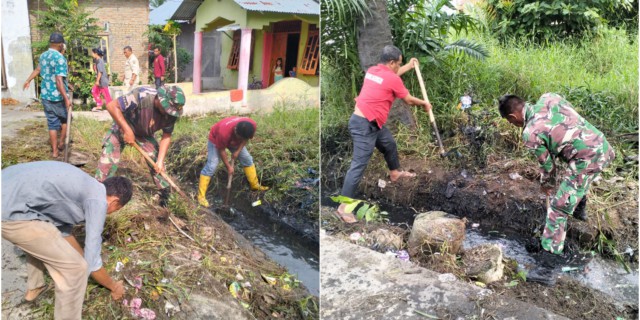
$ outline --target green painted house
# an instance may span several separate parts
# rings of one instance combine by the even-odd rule
[[[220,54],[221,74],[225,88],[246,90],[251,82],[265,88],[273,84],[277,79],[276,75],[281,73],[285,77],[295,77],[313,86],[319,86],[319,3],[314,0],[210,0],[201,1],[187,0],[182,3],[173,16],[174,19],[195,21],[194,43],[193,92],[201,93],[202,57],[208,54]],[[202,32],[219,31],[223,33],[220,53],[203,52]],[[281,67],[275,71],[278,58],[282,60]]]

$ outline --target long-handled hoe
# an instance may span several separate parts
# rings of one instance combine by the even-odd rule
[[[435,118],[431,109],[430,109],[428,113],[431,123],[433,127],[440,151],[440,156],[443,158],[450,156],[454,151],[445,152],[439,133],[439,131],[435,121]],[[415,71],[418,78],[422,94],[425,101],[429,102],[429,101],[425,86],[421,73],[418,63],[417,62],[414,66]]]

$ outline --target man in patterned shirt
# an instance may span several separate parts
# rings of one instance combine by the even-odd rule
[[[106,108],[114,120],[114,124],[104,137],[102,155],[99,161],[95,176],[97,180],[101,182],[114,175],[117,170],[120,159],[121,150],[125,143],[131,145],[137,143],[155,162],[161,172],[165,171],[164,160],[171,142],[171,137],[175,123],[182,113],[182,108],[185,102],[185,97],[182,89],[176,86],[161,86],[158,90],[144,87],[137,88],[107,104]],[[164,205],[169,194],[169,183],[148,163],[154,181],[160,190],[160,204]],[[154,133],[162,129],[162,137],[159,144],[154,137]]]
[[[562,176],[562,180],[551,201],[546,214],[546,222],[541,241],[542,249],[555,254],[562,254],[565,242],[567,221],[569,215],[584,221],[587,219],[586,208],[586,194],[590,184],[597,175],[615,159],[615,152],[602,133],[577,113],[569,102],[559,95],[552,93],[546,93],[533,105],[514,95],[506,95],[500,98],[500,115],[514,125],[523,128],[522,136],[525,146],[534,153],[539,163],[542,180],[541,191],[550,196],[554,186],[551,178],[556,175],[554,158],[558,158],[568,163],[568,167]]]
[[[51,33],[49,41],[50,45],[48,50],[41,55],[39,59],[40,74],[42,78],[41,87],[41,99],[47,121],[52,152],[52,157],[56,159],[59,155],[58,151],[64,147],[67,118],[67,109],[71,106],[71,102],[67,95],[68,89],[66,79],[68,73],[67,62],[66,58],[61,54],[64,44],[64,39],[61,33]],[[57,136],[60,130],[60,140]]]

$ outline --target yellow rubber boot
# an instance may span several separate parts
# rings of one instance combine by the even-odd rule
[[[211,177],[203,175],[200,175],[198,193],[197,199],[200,205],[204,207],[209,207],[209,204],[206,198],[206,194],[211,178]]]
[[[265,191],[269,189],[268,187],[262,186],[259,183],[256,171],[255,165],[251,165],[253,166],[245,167],[243,168],[251,189],[251,190],[258,191]]]

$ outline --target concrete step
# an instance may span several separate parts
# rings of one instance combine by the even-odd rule
[[[491,316],[495,319],[568,319],[541,308],[518,300],[501,296],[488,289],[484,289],[456,279],[452,274],[441,274],[375,251],[359,246],[329,235],[322,230],[320,251],[322,264],[321,271],[321,319],[330,319],[466,319],[470,316],[480,319]]]

